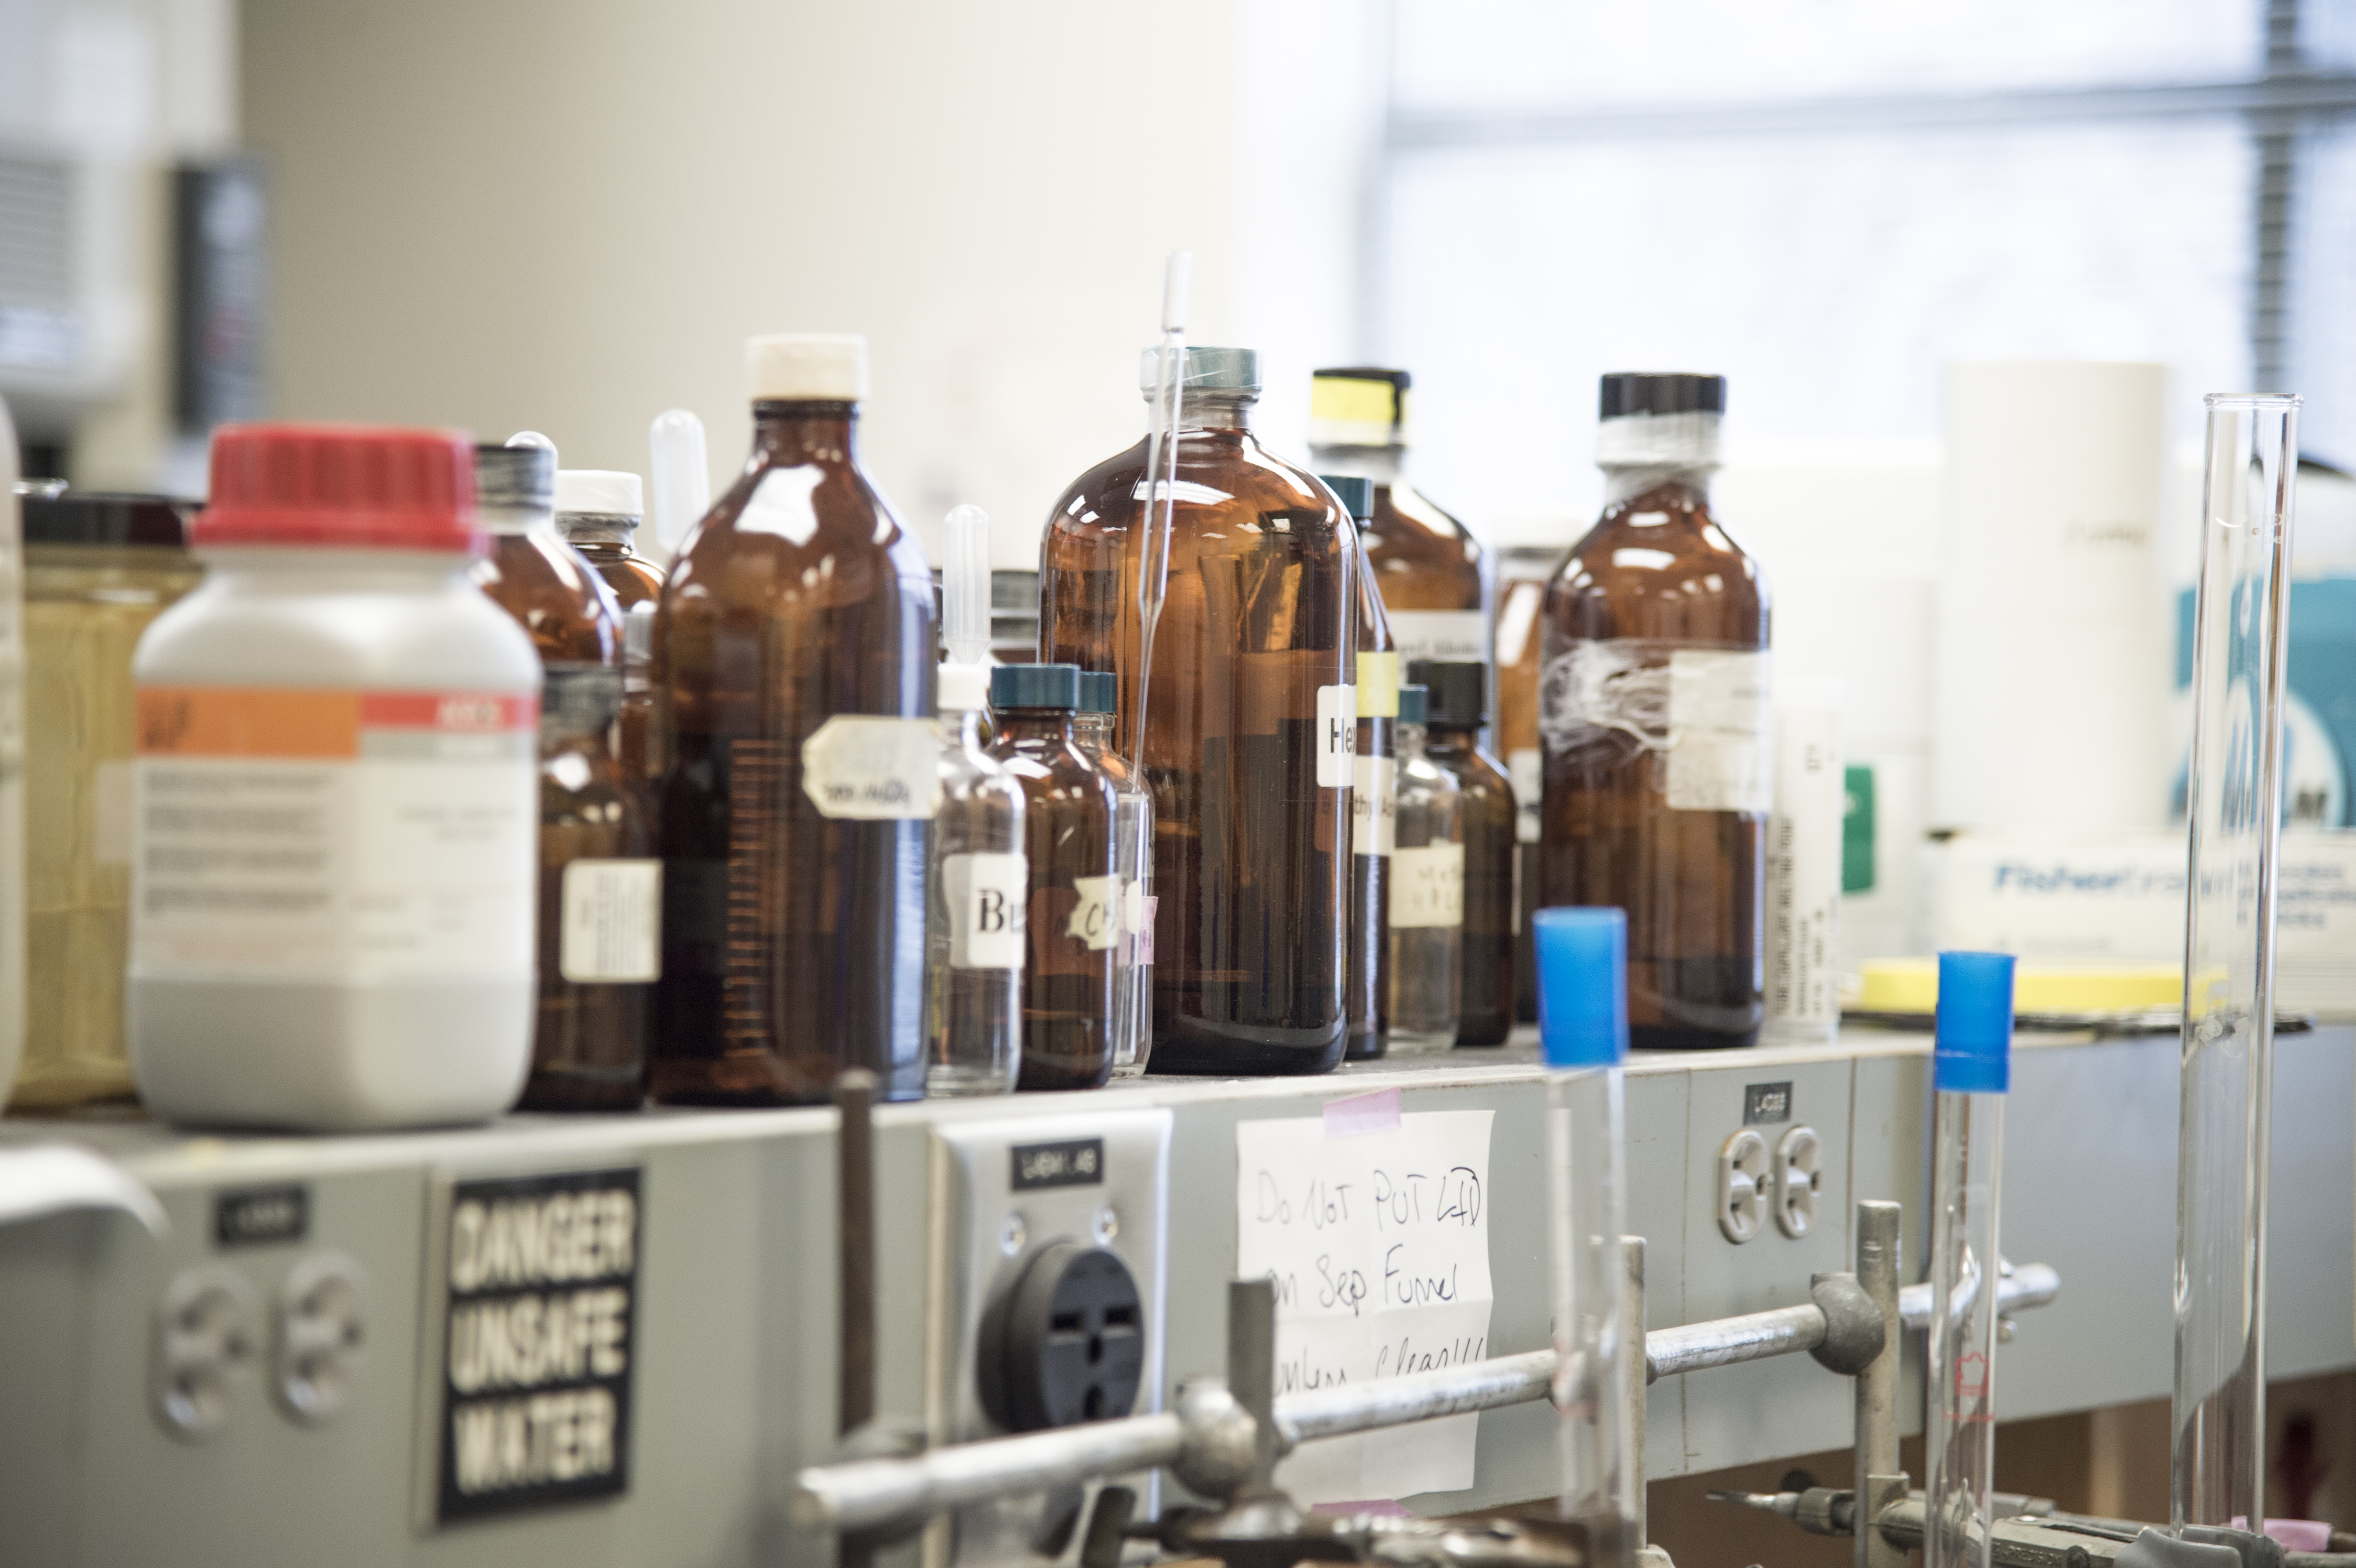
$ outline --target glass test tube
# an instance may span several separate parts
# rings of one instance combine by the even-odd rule
[[[1994,1435],[1993,1359],[1997,1321],[1998,1208],[2004,1096],[2008,1087],[2015,960],[2007,955],[1947,951],[1940,955],[1936,1028],[1931,1279],[1933,1301],[1944,1308],[1929,1331],[1926,1363],[1926,1492],[1925,1568],[1987,1568]]]
[[[2171,1526],[2264,1525],[2265,1231],[2274,1015],[2273,966],[2297,397],[2283,395],[2209,396],[2202,539],[2193,666],[2194,737],[2189,776],[2190,861],[2186,980],[2181,1037],[2175,1365],[2171,1461]]]
[[[1548,1070],[1548,1181],[1555,1294],[1556,1368],[1552,1396],[1558,1413],[1562,1517],[1578,1530],[1589,1568],[1631,1568],[1642,1545],[1642,1475],[1631,1416],[1631,1400],[1641,1395],[1643,1346],[1628,1344],[1623,1312],[1627,1269],[1620,1241],[1625,1227],[1622,1070],[1628,1041],[1625,914],[1616,908],[1542,909],[1535,916],[1541,1040]]]

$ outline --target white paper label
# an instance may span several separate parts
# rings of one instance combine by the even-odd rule
[[[1114,947],[1122,928],[1122,880],[1117,876],[1075,878],[1073,886],[1078,900],[1066,922],[1066,934],[1084,942],[1091,951],[1099,951]]]
[[[1016,852],[972,852],[945,856],[941,862],[944,900],[950,917],[950,965],[955,968],[1019,970],[1024,964],[1025,906],[1028,895],[1027,857]]]
[[[1318,688],[1316,713],[1322,742],[1318,752],[1317,785],[1323,788],[1349,788],[1353,783],[1357,715],[1356,688],[1349,684]]]
[[[1668,717],[1671,732],[1667,785],[1668,803],[1673,809],[1765,813],[1772,805],[1769,656],[1759,652],[1678,649],[1670,654]]]
[[[1278,1300],[1277,1394],[1451,1367],[1485,1358],[1492,1301],[1486,1195],[1492,1111],[1409,1113],[1375,1130],[1329,1137],[1323,1118],[1251,1119],[1237,1125],[1237,1275],[1271,1279]],[[1478,1415],[1467,1413],[1382,1432],[1305,1443],[1279,1467],[1276,1480],[1303,1504],[1390,1499],[1472,1486]]]
[[[584,859],[568,862],[562,872],[560,969],[562,978],[572,983],[646,983],[659,979],[661,861],[655,859]]]
[[[1393,853],[1396,829],[1395,759],[1360,755],[1355,757],[1352,806],[1353,821],[1353,848],[1355,853],[1386,859]]]
[[[1768,825],[1766,858],[1765,1008],[1769,1027],[1784,1024],[1827,1029],[1838,1022],[1839,923],[1846,792],[1837,710],[1786,709],[1777,713],[1775,799]]]
[[[860,820],[930,819],[938,806],[938,731],[932,720],[864,715],[835,715],[802,743],[803,790],[823,816]]]
[[[1123,891],[1123,930],[1132,935],[1147,928],[1148,900],[1145,880],[1141,878],[1129,881]]]
[[[1488,620],[1480,611],[1436,611],[1387,610],[1394,648],[1402,662],[1416,659],[1485,662],[1487,656]]]
[[[1452,928],[1463,924],[1463,883],[1464,847],[1460,843],[1396,848],[1391,869],[1389,923],[1394,928]]]
[[[1541,679],[1541,731],[1549,752],[1572,752],[1617,733],[1665,756],[1665,795],[1672,809],[1765,814],[1772,803],[1769,655],[1757,651],[1682,647],[1656,639],[1577,640],[1547,662]]]
[[[1540,842],[1542,835],[1543,752],[1535,747],[1512,750],[1506,757],[1510,782],[1516,802],[1516,841],[1531,845]]]

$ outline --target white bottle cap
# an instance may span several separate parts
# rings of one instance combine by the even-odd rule
[[[867,395],[867,357],[865,337],[853,334],[788,333],[753,336],[745,342],[749,393],[751,400],[862,401]]]
[[[554,511],[562,514],[630,517],[643,518],[643,486],[639,475],[622,471],[560,470],[556,475]]]
[[[937,711],[942,714],[979,711],[987,708],[991,668],[985,665],[962,664],[946,661],[937,666]]]

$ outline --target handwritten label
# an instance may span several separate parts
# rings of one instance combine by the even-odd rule
[[[1122,880],[1117,876],[1075,878],[1073,885],[1077,900],[1066,922],[1066,935],[1083,942],[1092,952],[1113,948],[1122,930]]]
[[[938,806],[937,732],[932,720],[840,714],[830,719],[802,743],[803,791],[819,812],[828,817],[864,820],[930,819]]]
[[[1271,1278],[1278,1296],[1278,1393],[1450,1367],[1485,1357],[1492,1298],[1487,1238],[1487,1160],[1493,1112],[1478,1110],[1405,1114],[1391,1127],[1329,1137],[1324,1118],[1245,1121],[1237,1125],[1238,1275]],[[1303,1503],[1384,1499],[1471,1488],[1478,1416],[1467,1413],[1381,1434],[1306,1443],[1280,1467],[1277,1480]]]
[[[1460,842],[1395,850],[1389,922],[1394,928],[1455,928],[1463,924],[1463,882],[1464,846]]]

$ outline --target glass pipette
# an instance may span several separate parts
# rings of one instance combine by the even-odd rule
[[[1132,773],[1141,783],[1145,777],[1145,737],[1153,641],[1167,590],[1166,572],[1174,511],[1180,413],[1184,377],[1184,320],[1191,281],[1191,251],[1172,251],[1166,261],[1153,424],[1150,434],[1139,574],[1140,645],[1132,719]]]

